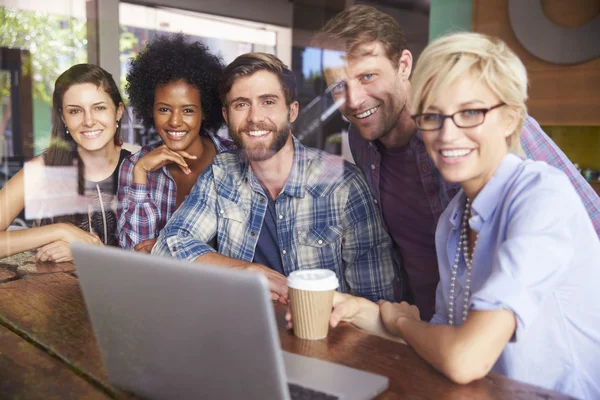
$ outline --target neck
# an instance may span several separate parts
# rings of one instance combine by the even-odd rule
[[[409,143],[417,132],[416,126],[410,115],[408,102],[403,108],[397,121],[389,133],[379,139],[384,146],[388,148],[400,147]]]
[[[185,149],[186,152],[197,157],[196,159],[186,159],[186,162],[192,170],[195,165],[204,163],[203,155],[208,152],[205,151],[206,147],[205,146],[209,145],[212,140],[208,137],[198,134],[197,138]]]
[[[266,190],[272,199],[276,199],[281,192],[287,181],[293,165],[294,149],[291,133],[283,148],[269,159],[262,161],[250,161],[250,165],[254,174]]]
[[[121,147],[112,142],[100,150],[89,151],[78,145],[78,153],[81,160],[85,166],[85,176],[87,180],[98,181],[104,179],[113,172],[116,165],[118,163]]]
[[[467,197],[472,203],[480,192],[491,179],[504,158],[508,152],[508,149],[507,151],[498,155],[499,157],[490,169],[480,175],[466,181],[461,182],[460,184],[464,192]]]

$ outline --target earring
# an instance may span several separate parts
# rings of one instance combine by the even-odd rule
[[[70,133],[66,125],[63,127],[65,127],[65,131],[67,135],[70,135]]]
[[[119,128],[119,120],[117,120],[116,123],[116,128]]]

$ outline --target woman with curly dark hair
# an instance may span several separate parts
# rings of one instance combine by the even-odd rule
[[[218,84],[223,67],[221,59],[210,53],[207,47],[199,42],[188,42],[182,34],[172,36],[162,36],[150,43],[131,61],[126,88],[131,106],[147,128],[154,126],[162,140],[144,147],[137,153],[125,159],[120,169],[118,196],[120,206],[118,216],[118,233],[120,246],[144,252],[150,251],[159,232],[190,191],[199,176],[211,162],[217,153],[234,149],[232,142],[218,137],[214,132],[222,126],[223,120],[218,91]]]

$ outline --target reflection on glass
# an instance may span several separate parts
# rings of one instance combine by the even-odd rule
[[[15,49],[28,50],[31,56],[31,71],[24,70],[23,74],[31,74],[32,79],[33,101],[34,153],[38,154],[48,146],[51,129],[51,99],[54,81],[66,69],[74,64],[87,62],[87,52],[85,0],[31,0],[27,2],[12,0],[4,0],[0,10],[0,19],[2,27],[0,31],[0,47]]]
[[[173,34],[182,32],[191,40],[201,41],[215,54],[221,55],[226,65],[238,56],[248,52],[257,51],[275,54],[277,42],[277,34],[276,29],[267,24],[262,24],[231,18],[227,18],[211,15],[163,7],[148,7],[120,2],[119,9],[120,27],[121,31],[120,38],[121,90],[125,94],[126,77],[129,69],[129,60],[140,52],[146,43],[153,40],[156,36]],[[134,128],[137,132],[136,138],[131,138],[138,144],[145,145],[159,139],[153,128],[149,133],[139,124],[134,124]],[[227,136],[226,130],[218,132],[222,136]]]
[[[12,106],[11,97],[11,76],[10,71],[0,70],[0,158],[4,159],[9,156],[13,156],[12,141],[12,131],[11,104]],[[5,166],[3,163],[3,171]]]

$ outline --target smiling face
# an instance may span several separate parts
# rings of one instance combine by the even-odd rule
[[[516,120],[509,111],[509,106],[503,106],[490,111],[486,114],[484,122],[478,126],[470,128],[458,128],[450,118],[445,119],[444,124],[441,129],[433,131],[422,131],[423,139],[430,156],[442,175],[447,181],[460,183],[467,193],[476,195],[489,180],[508,151],[506,139],[515,130]],[[502,102],[475,73],[469,73],[439,92],[438,98],[423,112],[450,115],[462,110],[489,108]]]
[[[64,94],[62,102],[62,120],[74,141],[82,148],[88,151],[95,151],[104,149],[114,144],[114,138],[116,131],[116,122],[121,119],[123,111],[123,104],[116,106],[109,95],[103,88],[90,83],[72,85]]]
[[[408,79],[412,65],[407,65],[406,61],[401,61],[397,67],[388,59],[383,45],[379,42],[364,43],[352,50],[344,67],[331,69],[326,74],[328,86],[336,84],[333,88],[332,95],[335,101],[341,102],[340,110],[349,121],[355,125],[361,136],[367,140],[375,140],[387,136],[396,125],[407,103]]]
[[[183,80],[179,80],[158,86],[155,90],[153,114],[154,122],[158,133],[165,144],[170,149],[176,151],[187,150],[194,143],[201,140],[200,133],[203,115],[200,97],[200,91]]]
[[[263,161],[272,157],[284,147],[291,137],[291,123],[296,119],[298,112],[298,102],[293,102],[288,106],[285,101],[285,96],[278,78],[274,73],[266,70],[260,70],[251,75],[238,78],[231,87],[226,100],[227,106],[223,108],[223,115],[227,123],[231,137],[240,149],[244,151],[250,161]]]

